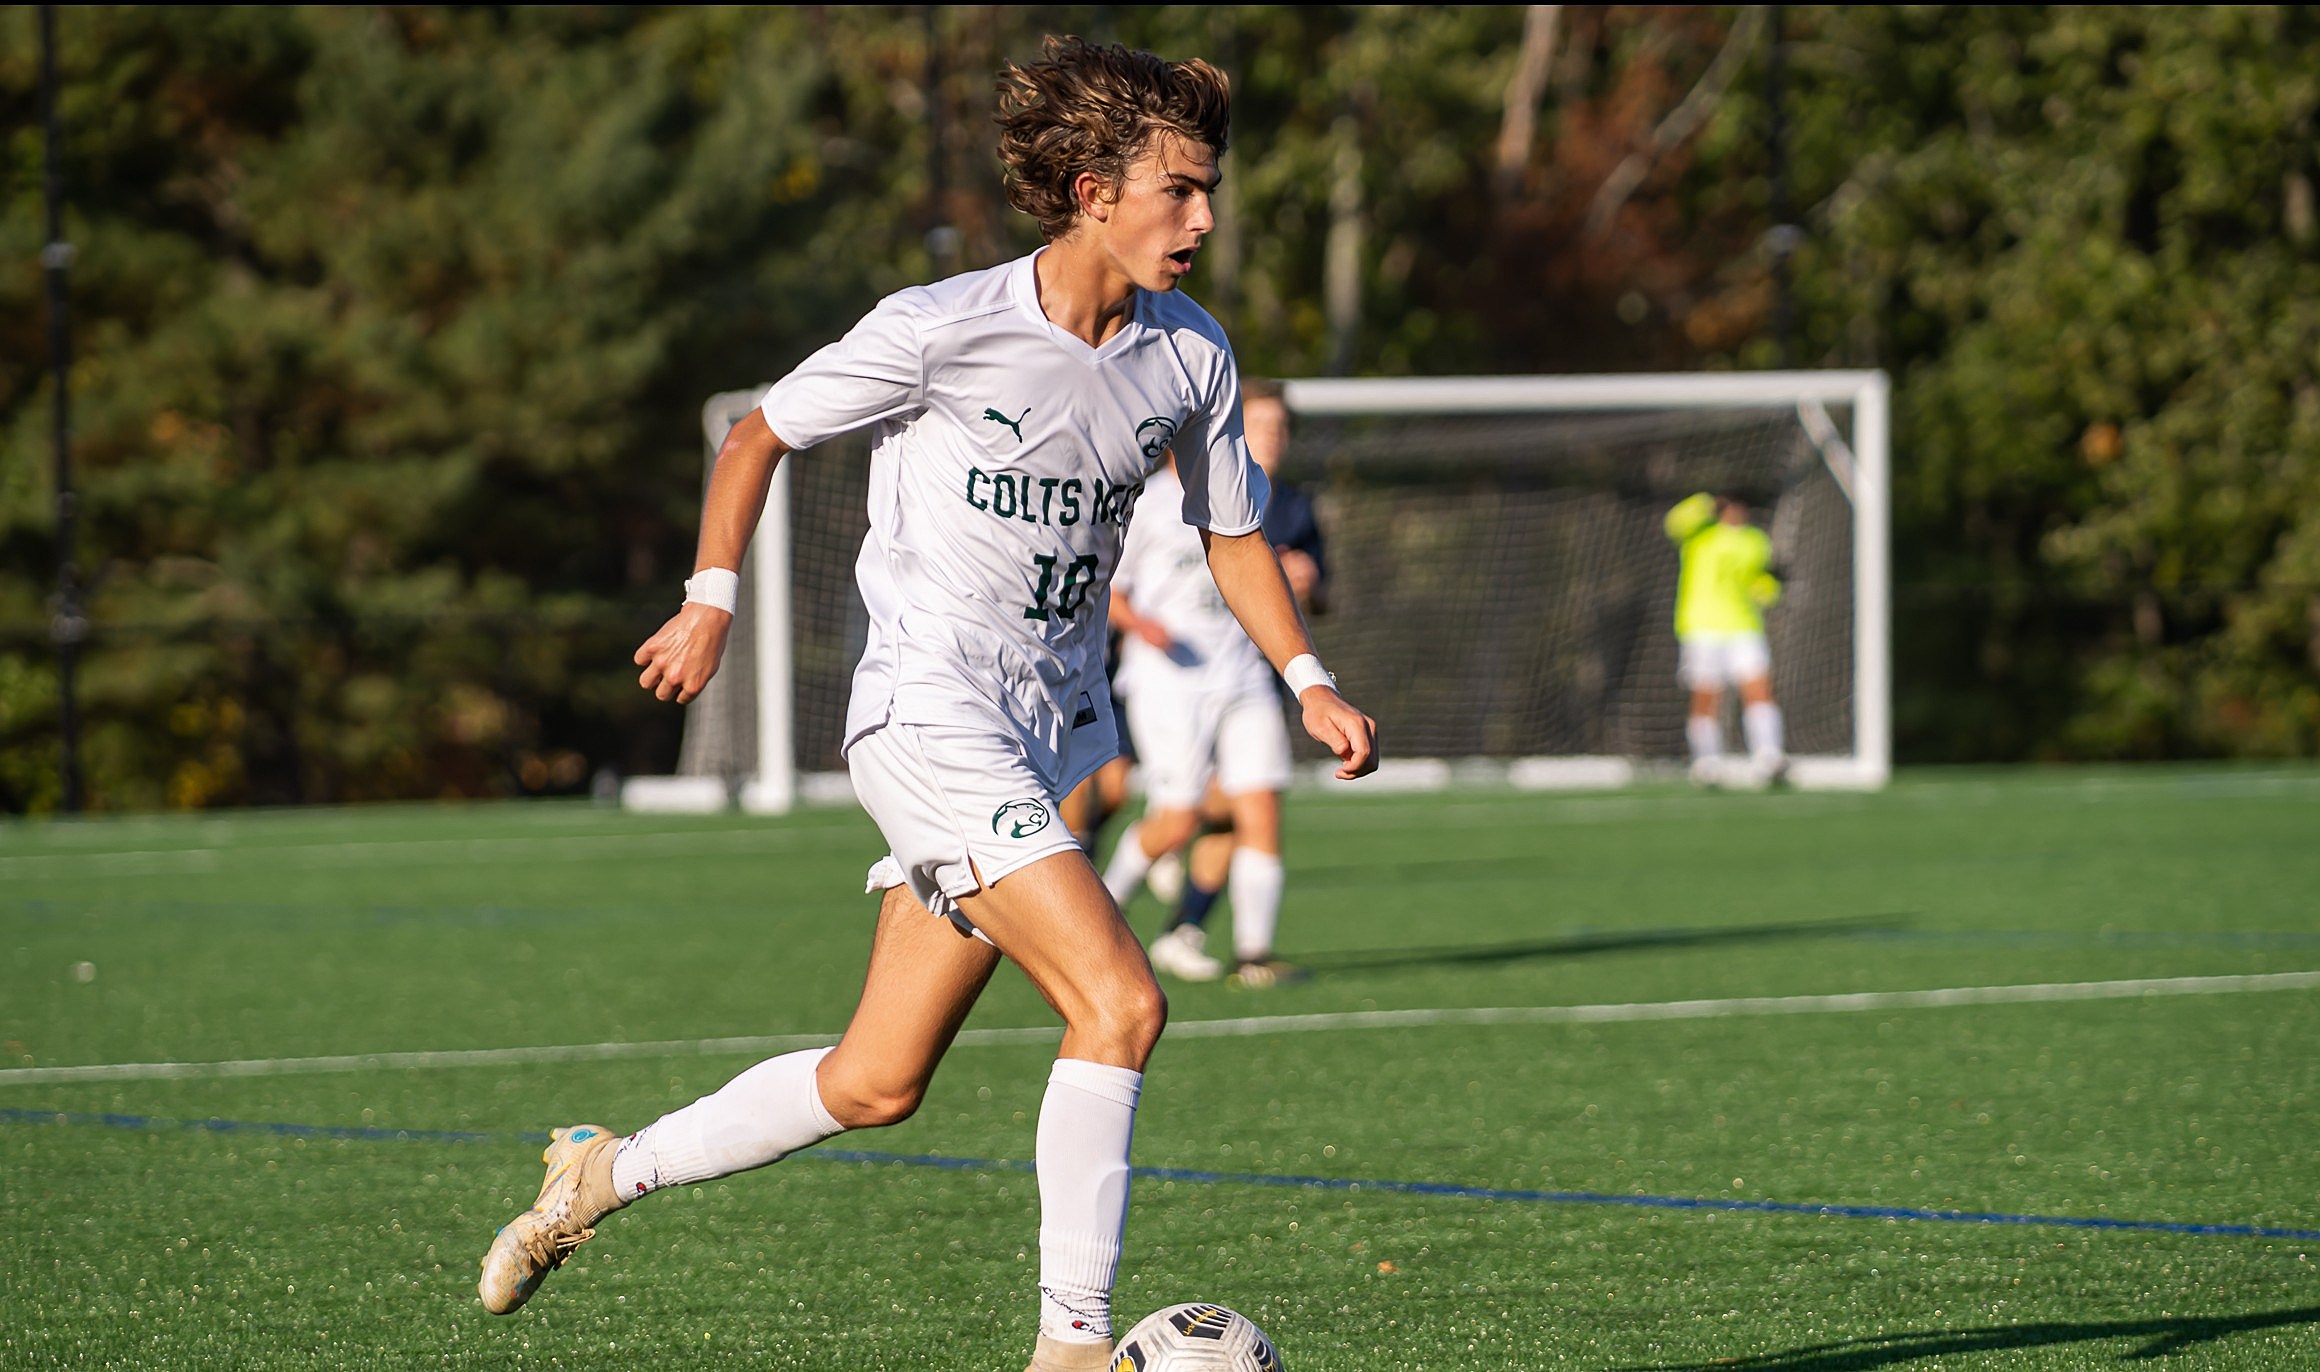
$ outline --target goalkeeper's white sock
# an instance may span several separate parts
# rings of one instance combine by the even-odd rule
[[[1154,862],[1154,858],[1145,852],[1141,838],[1141,821],[1131,822],[1122,832],[1113,855],[1105,870],[1103,880],[1118,906],[1125,908]]]
[[[782,1055],[749,1068],[715,1092],[669,1114],[621,1142],[613,1160],[613,1184],[624,1202],[663,1187],[696,1182],[764,1166],[843,1131],[822,1102],[815,1079],[817,1065],[832,1050],[821,1048]]]
[[[1130,1143],[1143,1074],[1129,1069],[1064,1057],[1054,1063],[1037,1124],[1035,1162],[1040,1201],[1040,1330],[1048,1338],[1074,1342],[1108,1342],[1111,1336],[1110,1297],[1120,1259],[1130,1186]]]
[[[1723,749],[1723,736],[1719,720],[1715,716],[1692,715],[1687,718],[1686,735],[1692,757],[1697,760],[1714,760],[1721,757]]]
[[[1784,746],[1784,724],[1782,712],[1777,704],[1767,701],[1745,706],[1743,713],[1743,725],[1753,761],[1763,766],[1776,765],[1782,757]]]
[[[1270,958],[1285,878],[1282,857],[1242,847],[1235,849],[1230,860],[1228,891],[1232,905],[1235,954],[1240,961],[1258,961]]]

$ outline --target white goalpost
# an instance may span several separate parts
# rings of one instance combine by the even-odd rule
[[[1702,489],[1739,494],[1768,528],[1786,593],[1767,616],[1776,694],[1789,718],[1792,784],[1805,788],[1877,788],[1890,778],[1888,378],[1877,370],[1698,374],[1287,380],[1283,389],[1297,429],[1281,475],[1312,493],[1328,547],[1330,601],[1312,621],[1318,649],[1358,703],[1380,719],[1390,760],[1366,788],[1496,784],[1528,788],[1609,787],[1679,771],[1686,694],[1676,681],[1672,618],[1676,557],[1659,526],[1668,506]],[[724,669],[687,711],[678,776],[629,778],[623,804],[648,810],[781,812],[801,802],[853,799],[837,751],[851,671],[867,628],[851,567],[866,526],[867,443],[859,436],[791,457],[778,467],[743,583],[742,600]],[[763,387],[711,396],[702,414],[708,456],[762,394]],[[1308,749],[1315,780],[1329,769]]]

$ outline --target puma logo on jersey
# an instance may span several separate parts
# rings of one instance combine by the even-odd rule
[[[1028,416],[1029,407],[1020,415],[1012,420],[994,408],[985,408],[982,418],[1004,425],[1014,433],[1020,443],[1022,439],[1020,424],[1023,418]]]

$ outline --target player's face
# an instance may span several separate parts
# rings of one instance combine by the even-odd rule
[[[1285,406],[1279,399],[1267,398],[1243,399],[1244,434],[1252,457],[1269,477],[1273,474],[1288,444],[1290,420]]]
[[[1147,291],[1173,291],[1188,274],[1204,236],[1216,226],[1209,199],[1222,179],[1216,158],[1206,145],[1163,134],[1130,168],[1116,201],[1110,203],[1097,227],[1099,240],[1126,277]]]

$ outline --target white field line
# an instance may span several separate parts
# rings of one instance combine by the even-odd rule
[[[477,864],[527,858],[569,861],[754,854],[827,844],[829,827],[766,827],[744,829],[576,835],[356,841],[301,844],[58,853],[0,856],[0,878],[183,874],[260,867],[270,870],[334,870],[356,867]],[[876,841],[865,827],[865,850]]]
[[[1172,1023],[1166,1033],[1175,1038],[1259,1037],[1278,1034],[1430,1027],[1605,1023],[2041,1003],[2320,989],[2320,971],[2008,985],[1906,991],[1534,1007],[1390,1010],[1202,1020]],[[834,1033],[647,1041],[175,1063],[127,1063],[0,1070],[0,1087],[111,1081],[243,1077],[388,1069],[454,1068],[703,1055],[762,1055],[827,1045],[836,1041]],[[1059,1027],[964,1029],[954,1042],[961,1047],[1032,1045],[1058,1041]]]

